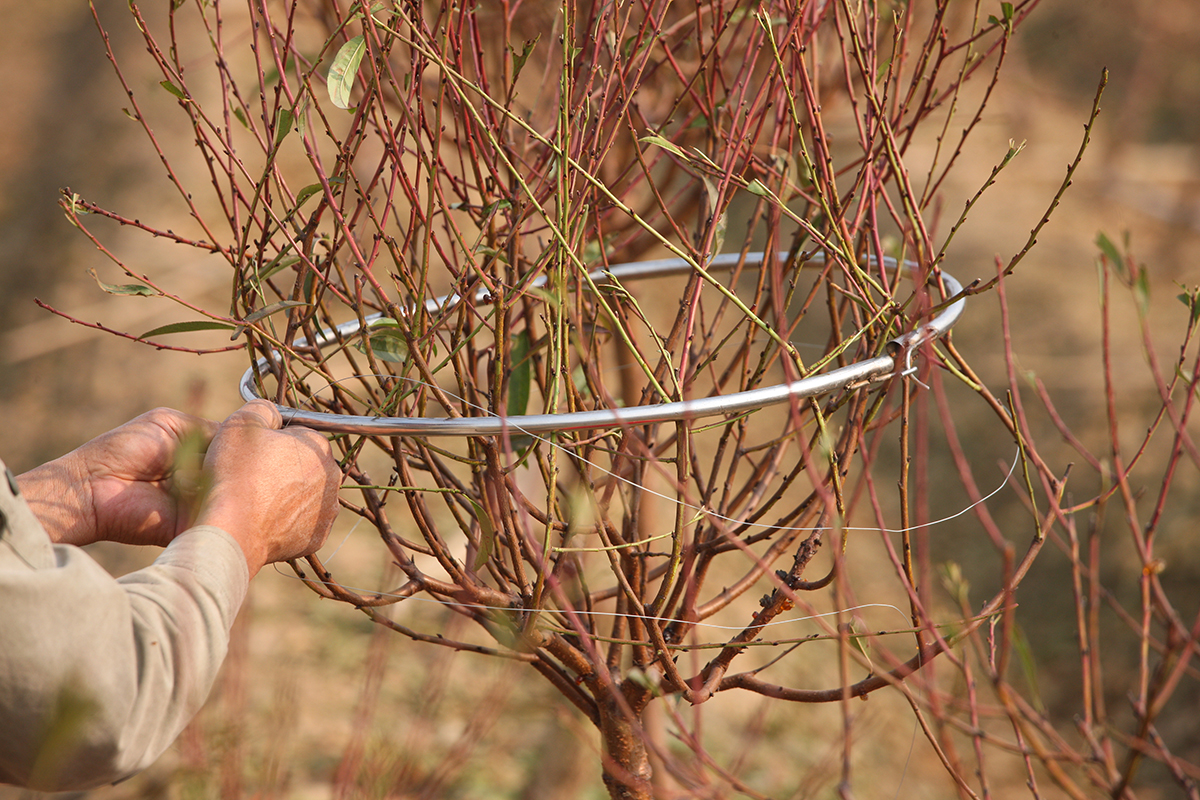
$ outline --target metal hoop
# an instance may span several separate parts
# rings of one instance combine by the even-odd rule
[[[326,432],[362,435],[399,436],[493,436],[508,433],[540,433],[618,427],[692,419],[755,410],[792,399],[816,396],[895,372],[897,359],[903,361],[914,348],[946,333],[962,314],[966,298],[958,298],[927,323],[888,342],[888,354],[872,358],[799,380],[730,394],[643,406],[554,414],[444,418],[369,417],[309,411],[278,405],[285,424],[296,424]],[[672,258],[615,265],[589,274],[596,284],[686,273],[692,266],[682,258]],[[764,253],[717,255],[709,264],[709,269],[729,269],[739,264],[762,267]],[[362,325],[356,319],[319,334],[312,344],[319,349],[360,332]],[[264,357],[243,374],[239,388],[243,400],[262,399],[255,388],[255,376],[270,370]],[[427,301],[426,307],[433,312],[461,301],[457,293]],[[945,271],[940,275],[950,296],[961,294],[962,285]],[[912,277],[917,265],[904,261],[903,271]],[[884,258],[885,268],[897,269],[896,259]],[[824,264],[824,257],[819,253],[810,260],[815,265]],[[547,284],[544,275],[531,284],[536,287]],[[375,314],[365,319],[367,325],[384,315]],[[476,302],[484,302],[487,293],[481,292]],[[779,260],[786,260],[787,253],[778,253]],[[309,343],[303,338],[298,343],[299,347]]]

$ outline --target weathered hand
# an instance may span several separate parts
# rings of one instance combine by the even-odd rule
[[[215,433],[205,459],[205,472],[211,481],[197,523],[216,525],[231,534],[243,548],[252,576],[265,564],[297,558],[312,553],[324,543],[337,512],[337,495],[342,476],[326,438],[305,427],[280,430],[282,421],[276,406],[266,401],[252,401],[230,416]]]
[[[22,492],[54,542],[82,545],[103,540],[132,544],[164,546],[193,523],[201,457],[217,427],[216,423],[162,407],[146,413],[67,454],[18,477]]]

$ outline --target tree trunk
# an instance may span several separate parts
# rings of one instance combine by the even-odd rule
[[[600,704],[601,735],[603,740],[603,780],[612,800],[653,800],[651,778],[652,772],[645,740],[645,733],[638,717],[645,704],[632,708],[612,697]]]

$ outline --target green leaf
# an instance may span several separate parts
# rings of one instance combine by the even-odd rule
[[[1116,271],[1123,281],[1129,282],[1129,275],[1125,259],[1112,241],[1101,231],[1097,236],[1095,243],[1101,251],[1104,257]]]
[[[323,191],[322,184],[318,182],[304,187],[297,194],[297,198],[296,207],[297,209],[313,196]],[[345,181],[345,177],[335,177],[327,179],[331,187],[343,185]]]
[[[239,122],[248,130],[250,129],[250,125],[244,113],[241,108],[234,108],[232,113]]]
[[[354,81],[366,49],[364,36],[360,35],[349,40],[339,49],[327,74],[327,87],[331,101],[337,108],[348,109]]]
[[[1149,309],[1149,303],[1150,287],[1149,283],[1148,270],[1141,268],[1138,273],[1133,285],[1133,290],[1141,317],[1144,318],[1148,315]]]
[[[1013,627],[1012,644],[1026,682],[1029,688],[1026,697],[1039,711],[1044,711],[1045,707],[1041,697],[1038,682],[1038,670],[1033,650],[1022,628],[1018,625]]]
[[[282,253],[274,259],[258,274],[257,278],[258,284],[280,271],[296,264],[301,260],[299,256]]]
[[[483,218],[487,218],[501,210],[508,209],[512,207],[511,201],[504,199],[500,199],[483,207],[481,211]]]
[[[279,311],[294,307],[311,305],[309,303],[298,301],[280,301],[253,312],[239,322],[243,323],[235,327],[230,339],[235,340],[242,334],[247,326]]]
[[[144,296],[158,296],[160,293],[155,289],[149,286],[142,284],[109,284],[100,280],[94,268],[87,271],[94,278],[101,289],[107,293],[115,295]]]
[[[509,376],[506,413],[511,416],[523,415],[527,411],[532,381],[531,339],[527,329],[512,337],[512,344],[510,352],[511,371]]]
[[[1195,325],[1200,319],[1200,288],[1194,290],[1190,290],[1185,286],[1180,285],[1185,291],[1176,297],[1189,309],[1190,315],[1190,324]]]
[[[289,109],[281,108],[277,113],[275,123],[275,134],[274,144],[277,148],[281,143],[292,130],[293,122],[293,114]]]
[[[169,324],[158,327],[141,334],[138,338],[145,339],[156,336],[207,330],[233,330],[235,326],[227,323],[208,320],[197,320]]]
[[[758,196],[769,197],[774,197],[774,193],[757,178],[750,181],[745,188],[750,193]]]
[[[160,85],[169,92],[179,98],[184,100],[188,99],[186,94],[170,80],[165,80],[160,82]]]
[[[302,292],[304,297],[309,298],[314,298],[314,287],[316,283],[317,272],[313,269],[308,269],[305,272],[302,282]]]
[[[871,666],[871,670],[874,671],[874,665],[871,657],[868,638],[869,632],[858,618],[853,618],[848,624],[848,631],[850,634],[850,642],[864,657]]]
[[[297,209],[301,206],[314,195],[322,191],[324,187],[319,183],[315,183],[304,187],[297,194]]]
[[[637,667],[632,667],[626,671],[625,676],[628,680],[649,691],[657,696],[661,695],[661,687],[656,673],[649,673]]]
[[[1095,243],[1109,260],[1115,264],[1123,262],[1123,258],[1114,243],[1102,232],[1098,232]]]
[[[508,263],[507,254],[503,251],[485,245],[481,245],[474,251],[476,256],[482,256],[499,262],[504,264]]]
[[[1021,143],[1017,144],[1014,139],[1010,139],[1009,144],[1009,149],[1000,166],[1004,167],[1024,149],[1027,143],[1024,139]]]
[[[75,215],[87,215],[91,213],[83,204],[83,201],[78,193],[73,193],[64,200],[64,207],[67,208],[68,212]]]
[[[519,54],[513,49],[513,83],[515,83],[526,62],[540,38],[540,33],[534,39],[525,41],[522,50]]]
[[[549,306],[553,307],[557,307],[561,305],[561,300],[557,295],[550,291],[540,287],[531,287],[525,290],[527,294],[534,296]],[[608,286],[608,284],[604,284],[601,286]]]
[[[969,606],[969,595],[970,585],[968,579],[964,576],[960,565],[956,562],[945,562],[941,567],[942,583],[953,598],[960,606],[965,605]]]
[[[585,264],[593,264],[599,262],[603,254],[600,241],[595,239],[590,239],[583,247],[580,257],[581,261]]]
[[[1001,26],[1006,31],[1011,32],[1013,27],[1014,11],[1013,3],[1009,2],[1001,2],[1001,9],[1002,15],[1000,19],[993,15],[989,15],[988,20],[989,24]]]
[[[240,321],[246,324],[251,324],[281,311],[291,308],[310,305],[307,302],[287,300],[278,302],[264,307],[253,312]]]
[[[685,160],[689,160],[682,149],[664,137],[657,133],[652,133],[640,138],[639,141],[655,146],[659,147]]]
[[[468,497],[468,500],[472,506],[476,518],[480,526],[479,548],[474,563],[474,569],[479,570],[485,566],[496,544],[496,531],[484,508],[480,504]]]
[[[403,363],[409,359],[409,350],[407,340],[404,333],[394,320],[381,320],[370,326],[366,334],[371,350],[378,359],[394,363]],[[366,352],[364,344],[360,341],[355,346],[361,352]]]
[[[719,212],[719,196],[717,187],[707,176],[701,173],[700,177],[705,188],[705,200],[707,208],[708,217],[713,219],[714,230],[710,250],[711,254],[718,254],[722,252],[725,235],[727,228],[727,214]],[[702,233],[704,226],[702,222],[701,229]]]
[[[876,70],[876,81],[881,82],[885,79],[892,66],[892,58],[887,58],[879,64]]]

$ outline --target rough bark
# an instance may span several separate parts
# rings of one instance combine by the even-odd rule
[[[600,727],[604,750],[603,771],[603,780],[612,800],[653,800],[651,777],[652,773],[644,732],[640,719],[640,712],[645,706],[641,703],[635,708],[622,698],[610,698],[600,704]]]

